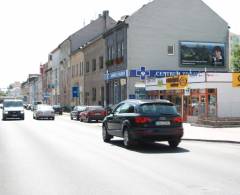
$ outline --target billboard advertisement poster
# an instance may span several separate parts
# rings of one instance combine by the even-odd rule
[[[225,65],[225,44],[221,43],[193,42],[180,42],[180,64],[183,66],[195,66],[210,67],[221,67]]]

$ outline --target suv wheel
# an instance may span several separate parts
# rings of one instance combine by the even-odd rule
[[[181,140],[180,139],[177,139],[173,140],[169,140],[168,142],[170,147],[173,148],[177,148]]]
[[[107,131],[107,129],[105,125],[103,125],[102,128],[102,135],[103,141],[107,143],[110,142],[110,141],[113,137],[114,136],[110,136]]]
[[[125,128],[123,133],[123,137],[124,141],[123,139],[124,146],[127,148],[129,148],[133,145],[132,141],[133,143],[131,136],[130,138],[129,132],[127,128]]]

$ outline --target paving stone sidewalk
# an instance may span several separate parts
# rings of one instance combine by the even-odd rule
[[[192,126],[191,124],[185,123],[184,126],[184,134],[183,139],[190,140],[208,141],[225,142],[239,143],[240,145],[240,127],[228,128],[218,128],[204,127]]]

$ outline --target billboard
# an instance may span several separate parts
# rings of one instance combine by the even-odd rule
[[[225,45],[221,43],[214,43],[194,42],[180,42],[180,64],[183,66],[189,66],[216,67],[221,67],[225,65]]]

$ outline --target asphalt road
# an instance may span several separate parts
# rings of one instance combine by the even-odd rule
[[[182,142],[177,150],[173,150],[168,147],[167,143],[158,143],[150,145],[139,146],[131,150],[126,150],[123,146],[121,139],[115,139],[109,144],[104,143],[101,138],[101,128],[99,124],[94,123],[90,124],[82,123],[78,121],[71,121],[69,117],[65,116],[57,116],[55,121],[49,121],[43,120],[37,121],[32,119],[32,113],[27,110],[25,121],[0,121],[0,195],[57,195],[118,194],[151,195],[158,194],[196,194],[223,194],[232,195],[240,194],[240,145],[236,144],[212,143],[185,141]]]

